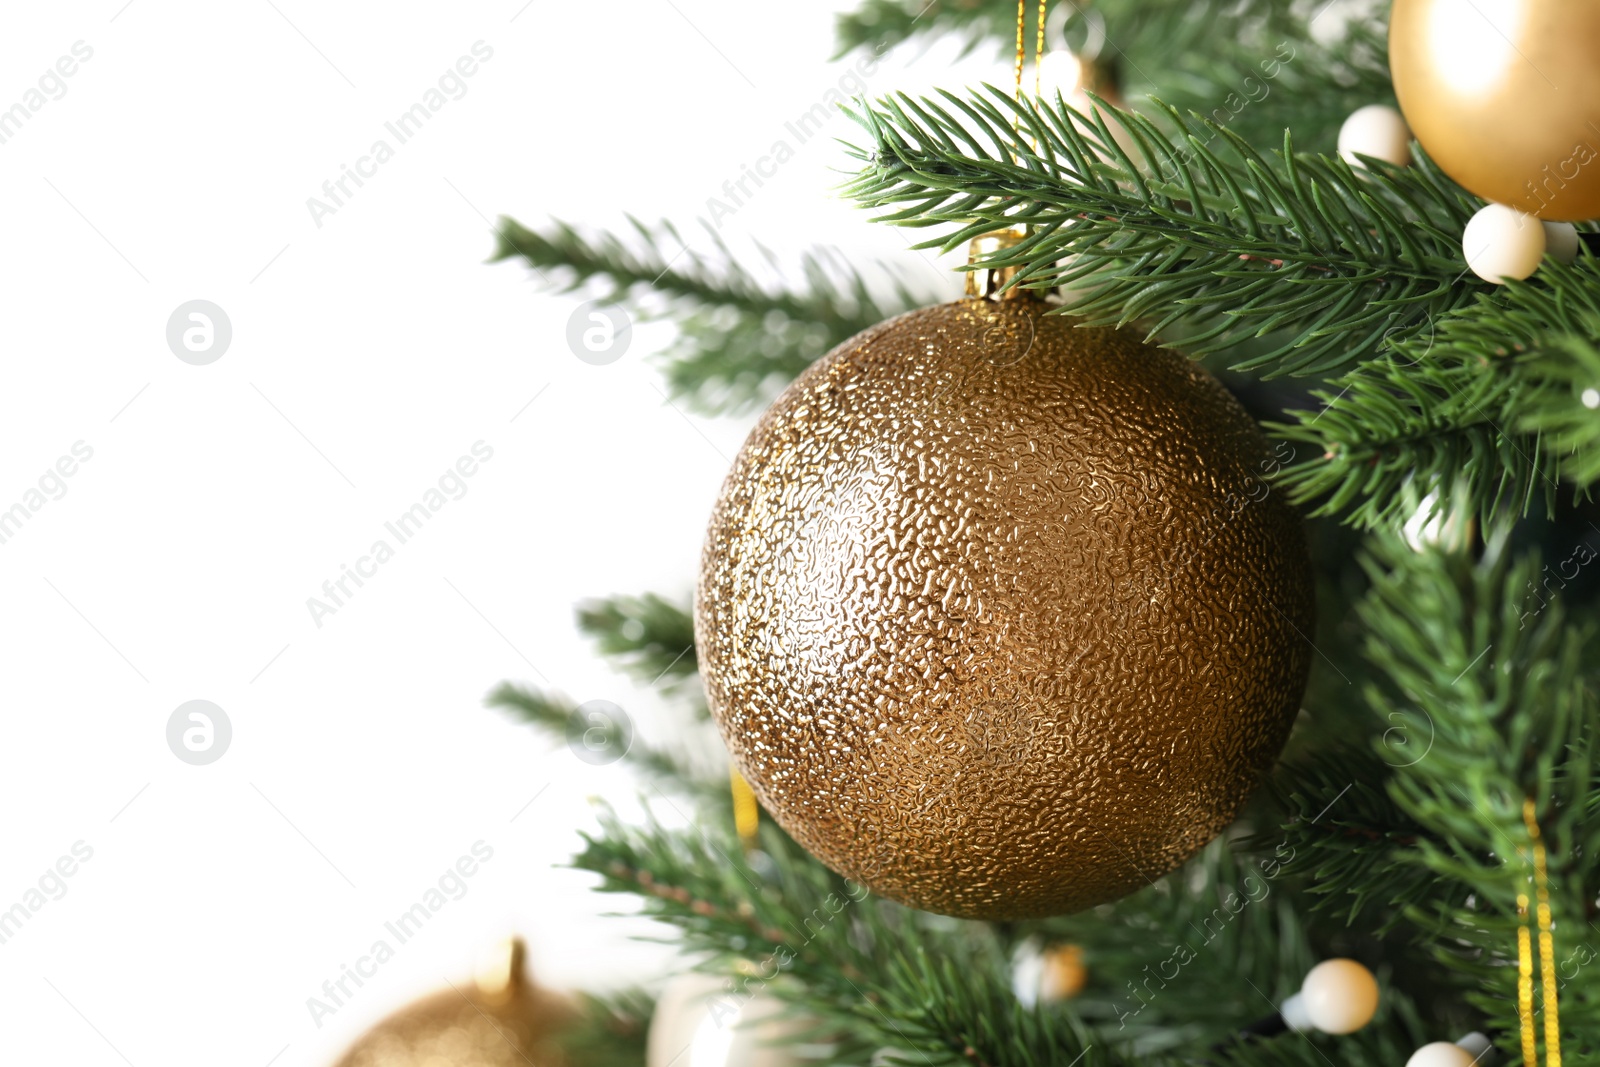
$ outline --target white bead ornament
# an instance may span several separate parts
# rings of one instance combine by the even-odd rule
[[[1522,280],[1533,274],[1547,250],[1546,228],[1539,220],[1505,205],[1489,204],[1475,214],[1466,226],[1463,236],[1463,252],[1470,269],[1483,280],[1502,285],[1506,279]]]
[[[1410,165],[1411,159],[1410,145],[1411,133],[1404,119],[1396,109],[1383,105],[1369,105],[1354,112],[1346,119],[1339,132],[1337,146],[1340,156],[1353,167],[1364,168],[1358,154],[1380,159],[1398,166]]]
[[[1406,1067],[1473,1067],[1479,1057],[1462,1043],[1453,1043],[1440,1041],[1428,1044],[1420,1048],[1407,1060]]]
[[[1037,61],[1037,72],[1041,93],[1046,101],[1053,102],[1057,93],[1068,100],[1083,87],[1083,61],[1071,50],[1052,50]]]
[[[1547,255],[1563,264],[1570,264],[1577,258],[1580,242],[1575,226],[1569,222],[1552,222],[1542,221],[1541,225],[1545,233]]]
[[[1407,1060],[1406,1067],[1472,1067],[1475,1058],[1464,1049],[1453,1043],[1441,1041],[1431,1043],[1420,1048]]]
[[[1286,1024],[1295,1031],[1315,1029],[1331,1034],[1348,1034],[1360,1029],[1372,1019],[1378,1006],[1379,992],[1375,978],[1366,967],[1351,959],[1331,959],[1318,964],[1308,973],[1300,991],[1282,1004],[1281,1013]]]

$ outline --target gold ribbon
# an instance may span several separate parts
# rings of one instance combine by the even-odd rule
[[[1027,0],[1018,0],[1016,28],[1016,46],[1014,70],[1015,89],[1014,96],[1020,102],[1023,92],[1023,74],[1026,57],[1026,22]],[[1035,67],[1034,96],[1040,96],[1042,86],[1040,62],[1044,55],[1046,21],[1048,0],[1038,0],[1035,42]]]
[[[759,804],[749,784],[736,769],[730,766],[730,780],[735,827],[742,846],[747,853],[753,851],[758,845],[759,815]]]
[[[1558,989],[1548,887],[1547,855],[1536,818],[1536,802],[1528,796],[1523,811],[1525,824],[1531,839],[1535,889],[1534,913],[1539,937],[1540,975],[1543,996],[1546,1067],[1561,1067]],[[1534,1018],[1533,997],[1532,924],[1529,920],[1530,898],[1522,892],[1517,898],[1519,919],[1518,940],[1519,967],[1518,996],[1524,1062],[1532,1067],[1537,1064],[1537,1038]]]

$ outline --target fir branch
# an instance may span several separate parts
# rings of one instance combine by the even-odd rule
[[[876,899],[825,869],[769,824],[763,826],[763,847],[769,860],[759,871],[743,859],[730,825],[702,825],[692,831],[669,831],[656,824],[634,829],[609,816],[573,863],[602,877],[601,890],[641,895],[645,913],[679,928],[687,951],[710,954],[729,977],[729,995],[737,1002],[762,990],[788,1000],[817,1020],[817,1032],[836,1037],[835,1063],[864,1063],[884,1047],[911,1051],[915,1062],[936,1067],[1040,1067],[1082,1059],[1083,1064],[1122,1063],[1099,1045],[1090,1050],[1086,1033],[1067,1017],[1024,1010],[1011,994],[1004,962],[983,925],[934,920]]]
[[[1439,876],[1421,864],[1418,845],[1427,831],[1389,796],[1385,787],[1394,767],[1408,760],[1401,743],[1381,760],[1361,750],[1335,749],[1319,753],[1315,759],[1281,763],[1270,782],[1270,792],[1289,818],[1280,830],[1254,838],[1247,846],[1283,856],[1286,870],[1317,910],[1340,910],[1347,927],[1362,921],[1371,935],[1384,938],[1403,920],[1407,909],[1430,899],[1450,899],[1459,904],[1470,895],[1470,887]],[[1403,735],[1390,735],[1388,741],[1404,742]]]
[[[639,681],[671,691],[696,674],[698,669],[694,641],[694,623],[692,611],[652,592],[638,596],[616,596],[579,603],[576,612],[579,629],[593,639],[602,655],[619,663],[626,672]]]
[[[1134,1055],[1174,1054],[1227,1041],[1233,1032],[1272,1009],[1262,999],[1280,1000],[1295,990],[1316,958],[1288,888],[1285,860],[1292,852],[1256,857],[1237,852],[1230,842],[1219,839],[1171,875],[1130,896],[1083,913],[1016,925],[1018,933],[1081,946],[1090,981],[1069,1006],[1099,1033],[1126,1043]]]
[[[1331,1064],[1365,1064],[1401,1067],[1420,1046],[1438,1037],[1411,1017],[1402,1025],[1371,1025],[1353,1034],[1334,1040],[1309,1034],[1286,1033],[1270,1041],[1247,1040],[1236,1043],[1210,1062],[1238,1067],[1327,1067]],[[1398,999],[1394,991],[1386,991],[1386,999],[1392,1002]]]
[[[1460,506],[1487,524],[1528,513],[1539,502],[1552,514],[1565,479],[1570,494],[1581,500],[1600,473],[1600,417],[1587,402],[1600,403],[1600,261],[1586,253],[1571,267],[1548,261],[1531,281],[1512,283],[1436,320],[1380,358],[1365,364],[1314,394],[1324,405],[1317,410],[1289,412],[1297,422],[1270,427],[1282,437],[1311,445],[1309,459],[1286,469],[1279,478],[1297,503],[1315,503],[1314,515],[1337,515],[1365,529],[1404,521],[1430,493],[1434,511]]]
[[[1529,392],[1539,389],[1539,403],[1519,403],[1513,426],[1525,434],[1546,439],[1551,457],[1545,478],[1564,477],[1586,489],[1600,478],[1600,385],[1600,314],[1585,316],[1581,326],[1563,334],[1557,326],[1530,348],[1536,356],[1521,364],[1531,382]],[[1587,299],[1600,304],[1600,287],[1588,290]]]
[[[556,1039],[567,1062],[584,1067],[644,1067],[649,1027],[656,999],[643,989],[631,988],[602,995],[581,992],[576,998],[577,1017],[558,1032]]]
[[[1120,55],[1129,66],[1137,68],[1189,52],[1202,44],[1213,51],[1268,35],[1285,35],[1295,26],[1289,0],[1096,0],[1091,10],[1106,23],[1108,53]],[[968,50],[990,40],[1001,54],[1009,55],[1015,41],[1017,9],[1015,0],[862,0],[854,10],[837,16],[835,37],[839,56],[860,48],[882,52],[920,36],[951,32],[966,37]],[[1069,38],[1079,39],[1091,8],[1074,4],[1063,29]],[[1036,4],[1027,4],[1025,38],[1031,49],[1036,29]],[[1046,48],[1059,46],[1053,39]]]
[[[564,744],[572,743],[590,724],[574,717],[580,706],[565,695],[504,682],[487,696],[485,705],[506,711]],[[693,768],[689,762],[668,751],[650,746],[634,736],[622,759],[657,783],[676,791],[709,799],[727,795],[725,784],[706,781]]]
[[[1323,5],[1300,7],[1294,16],[1261,25],[1255,34],[1188,48],[1140,67],[1150,75],[1132,83],[1125,98],[1137,106],[1147,95],[1163,100],[1182,112],[1204,114],[1254,146],[1281,144],[1286,130],[1292,129],[1299,149],[1330,155],[1336,150],[1338,130],[1354,110],[1375,103],[1395,103],[1388,73],[1386,28],[1351,18],[1338,35],[1325,42],[1312,30]]]
[[[1195,355],[1224,349],[1247,337],[1283,331],[1284,343],[1237,366],[1267,375],[1327,373],[1353,364],[1380,346],[1468,303],[1486,285],[1464,275],[1459,232],[1478,204],[1424,159],[1406,169],[1376,163],[1359,175],[1340,159],[1295,154],[1286,136],[1284,150],[1265,157],[1214,121],[1164,112],[1187,136],[1170,136],[1148,118],[1108,108],[1089,120],[1060,101],[1050,106],[989,87],[964,98],[947,92],[938,100],[894,96],[851,113],[870,135],[870,147],[854,150],[865,166],[846,191],[885,222],[914,227],[942,226],[950,232],[921,246],[950,250],[986,231],[1026,224],[1029,237],[987,263],[1021,267],[1016,284],[1040,288],[1069,287],[1066,309],[1100,325],[1152,318],[1151,335],[1181,321],[1206,327],[1185,341]],[[1138,144],[1137,162],[1118,144],[1107,122],[1115,122]]]
[[[1327,5],[1276,0],[1100,0],[1093,4],[1071,4],[1063,27],[1066,40],[1075,46],[1094,34],[1086,25],[1094,18],[1102,22],[1105,36],[1098,58],[1123,98],[1139,111],[1146,97],[1157,97],[1184,111],[1208,115],[1253,145],[1281,143],[1285,129],[1292,127],[1301,146],[1318,151],[1333,152],[1338,129],[1351,112],[1366,104],[1392,102],[1384,29],[1359,18],[1321,20]],[[856,49],[884,50],[914,37],[946,32],[963,37],[968,51],[987,41],[1003,56],[1012,54],[1017,4],[1005,0],[959,3],[923,0],[868,0],[836,23],[840,54]],[[1030,3],[1025,38],[1032,46],[1035,11]],[[1051,38],[1046,48],[1058,48],[1062,42]]]
[[[798,280],[789,288],[772,289],[737,262],[717,231],[705,228],[710,253],[697,252],[669,221],[650,227],[630,218],[634,230],[629,240],[608,233],[588,234],[557,220],[540,232],[503,216],[496,231],[498,247],[491,261],[519,258],[536,270],[555,272],[555,284],[564,291],[593,286],[600,301],[623,306],[643,318],[669,317],[680,327],[677,340],[662,357],[671,394],[706,412],[739,411],[758,403],[840,342],[918,302],[911,292],[885,269],[892,290],[886,297],[875,294],[864,275],[830,250],[814,250],[802,256]],[[775,257],[761,248],[769,267],[778,272]]]
[[[1292,901],[1271,862],[1240,864],[1221,841],[1149,889],[1091,912],[1036,923],[991,925],[927,916],[869,896],[822,867],[771,824],[762,825],[766,861],[751,865],[740,853],[726,820],[676,832],[657,825],[629,827],[608,816],[574,864],[602,876],[602,890],[640,895],[645,913],[682,930],[686,950],[710,954],[730,977],[729,994],[740,998],[766,988],[801,1007],[842,1043],[833,1061],[859,1064],[885,1047],[902,1050],[906,1062],[994,1067],[1043,1067],[1077,1060],[1102,1064],[1190,1063],[1195,1048],[1223,1041],[1296,988],[1316,956],[1298,928]],[[1010,941],[1033,932],[1083,945],[1091,988],[1066,1004],[1024,1009],[1011,990]],[[1381,1050],[1405,1045],[1409,1031],[1388,1012],[1353,1047]],[[1292,1036],[1243,1054],[1249,1063],[1300,1063]],[[1322,1051],[1352,1047],[1318,1037]]]
[[[1419,843],[1420,860],[1438,875],[1472,887],[1467,901],[1433,898],[1413,909],[1413,917],[1436,928],[1435,956],[1470,992],[1470,1001],[1490,1019],[1490,1029],[1516,1033],[1516,932],[1530,887],[1532,845],[1522,806],[1532,797],[1549,857],[1550,902],[1560,955],[1584,953],[1593,961],[1600,938],[1589,920],[1600,870],[1600,827],[1591,817],[1600,717],[1588,652],[1597,634],[1592,624],[1569,624],[1561,603],[1552,601],[1531,623],[1522,604],[1540,569],[1535,555],[1513,561],[1496,535],[1481,562],[1437,552],[1413,552],[1397,539],[1380,540],[1367,564],[1374,585],[1358,613],[1367,630],[1366,652],[1378,675],[1366,688],[1368,702],[1383,722],[1413,738],[1417,758],[1390,779],[1390,794],[1402,810],[1429,832]],[[1600,1023],[1600,971],[1578,967],[1562,974],[1561,1020],[1575,1047],[1589,1047]],[[1573,1062],[1595,1062],[1596,1051]]]

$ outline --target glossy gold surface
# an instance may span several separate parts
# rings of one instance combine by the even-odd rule
[[[1119,331],[1080,329],[1036,300],[967,300],[909,313],[852,338],[800,376],[761,420],[737,458],[710,521],[697,598],[696,643],[713,713],[740,769],[777,822],[827,864],[890,898],[935,912],[990,919],[1068,913],[1129,893],[1176,866],[1224,828],[1283,744],[1303,690],[1311,651],[1312,593],[1300,519],[1258,478],[1270,464],[1265,439],[1230,395],[1198,366]]]
[[[1476,195],[1552,220],[1582,221],[1600,216],[1600,2],[1580,0],[1395,0],[1391,16],[1389,50],[1391,75],[1401,109],[1415,137],[1446,173]]]
[[[503,968],[474,982],[466,981],[419,1001],[385,1019],[357,1041],[338,1063],[339,1067],[564,1067],[564,1061],[551,1042],[552,1036],[571,1020],[571,1008],[563,997],[537,988],[524,974],[521,942],[510,942]]]

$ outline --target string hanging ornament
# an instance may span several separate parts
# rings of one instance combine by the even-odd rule
[[[1523,853],[1531,862],[1535,896],[1532,902],[1526,893],[1519,894],[1517,899],[1519,920],[1518,939],[1519,972],[1518,997],[1524,1062],[1531,1066],[1539,1063],[1533,991],[1533,936],[1536,930],[1538,938],[1542,993],[1546,1067],[1561,1067],[1559,1008],[1552,916],[1549,899],[1547,855],[1536,816],[1536,803],[1532,797],[1526,797],[1523,808],[1524,821],[1530,838],[1530,848]]]

